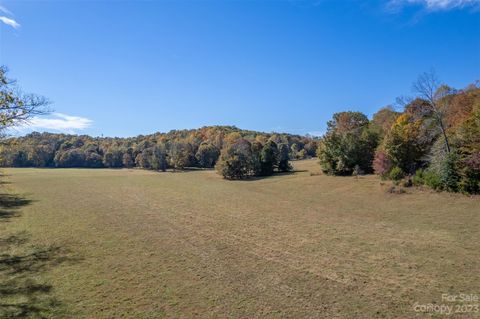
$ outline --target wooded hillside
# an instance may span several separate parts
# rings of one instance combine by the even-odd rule
[[[96,168],[105,167],[110,168],[135,167],[158,170],[164,170],[168,168],[181,169],[188,167],[210,168],[214,167],[223,149],[242,142],[254,145],[261,151],[264,145],[273,142],[276,148],[286,154],[287,159],[300,159],[315,155],[317,144],[317,140],[311,137],[276,133],[265,133],[239,129],[233,126],[210,126],[189,130],[174,130],[167,133],[158,133],[128,138],[110,138],[34,132],[22,137],[14,137],[3,140],[0,149],[0,165],[4,167],[85,167]]]

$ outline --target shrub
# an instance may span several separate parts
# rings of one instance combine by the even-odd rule
[[[423,169],[420,169],[416,171],[414,177],[413,175],[412,181],[413,185],[418,186],[424,185],[425,184],[424,171]]]
[[[463,193],[466,194],[479,194],[480,192],[480,184],[478,178],[472,178],[472,176],[467,175],[462,177],[458,185],[458,190]]]
[[[454,152],[447,154],[441,166],[440,173],[440,179],[442,184],[442,188],[445,190],[454,192],[458,191],[458,185],[460,181],[460,176],[458,170],[457,164],[458,160],[458,155]]]
[[[394,167],[390,172],[389,176],[393,181],[397,182],[404,178],[405,174],[402,169],[398,167]]]
[[[424,173],[424,180],[426,185],[435,190],[439,190],[442,189],[442,184],[440,176],[435,172],[433,171],[427,171],[425,172]]]

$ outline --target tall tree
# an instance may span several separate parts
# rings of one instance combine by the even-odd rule
[[[134,165],[135,164],[131,154],[127,152],[125,152],[122,157],[122,163],[124,167],[129,168],[133,167]]]
[[[107,167],[111,168],[115,168],[122,167],[123,164],[122,159],[123,155],[120,150],[116,149],[109,149],[104,155],[103,160],[103,164]]]
[[[359,112],[341,112],[333,114],[333,119],[327,123],[327,132],[320,144],[317,152],[323,171],[329,174],[342,175],[351,175],[357,165],[365,173],[373,172],[372,165],[375,149],[378,143],[378,135],[373,132],[369,129],[369,122],[367,116]]]
[[[382,108],[374,114],[370,124],[371,129],[381,137],[385,136],[386,133],[390,130],[392,126],[395,122],[400,113],[395,111],[392,106],[387,106]]]
[[[192,165],[192,161],[195,157],[191,146],[189,143],[181,142],[172,142],[170,148],[169,157],[171,166],[175,169],[183,169],[188,166]]]
[[[420,119],[416,119],[409,113],[405,113],[398,117],[392,128],[385,137],[382,147],[394,166],[398,166],[404,173],[413,173],[417,169],[422,166],[422,159],[426,154],[427,149],[421,138],[420,139],[422,122]]]
[[[446,86],[441,84],[434,70],[429,72],[426,72],[420,75],[417,80],[413,85],[413,90],[417,93],[419,97],[427,102],[433,118],[441,131],[447,153],[451,152],[449,139],[447,135],[445,124],[445,116],[449,101],[448,102],[447,96],[452,94],[451,89]]]
[[[159,145],[156,146],[151,148],[149,153],[151,168],[155,170],[160,170],[164,172],[165,172],[167,168],[167,164],[165,147],[163,145],[157,146]]]
[[[242,138],[238,138],[233,144],[228,144],[222,151],[218,162],[215,167],[218,173],[227,179],[242,179],[252,174],[252,144],[247,140]]]
[[[195,156],[197,160],[200,167],[209,168],[210,168],[214,167],[217,160],[220,154],[220,152],[218,148],[214,145],[210,143],[204,142],[199,147],[197,152]]]
[[[287,144],[282,143],[278,145],[278,170],[282,172],[286,172],[291,171],[292,167],[289,162],[289,149]]]
[[[268,140],[263,147],[260,153],[260,158],[261,170],[260,174],[263,176],[267,176],[272,175],[274,171],[278,166],[278,150],[277,145],[273,140]]]

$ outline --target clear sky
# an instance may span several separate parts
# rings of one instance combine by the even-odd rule
[[[455,88],[461,88],[480,78],[480,1],[475,0],[295,1],[16,1],[0,0],[0,63],[10,67],[10,77],[16,78],[25,91],[38,93],[51,99],[56,113],[32,123],[36,130],[61,131],[110,136],[127,136],[209,125],[235,125],[241,128],[265,131],[279,131],[300,134],[324,132],[327,121],[335,111],[358,110],[370,115],[380,107],[394,102],[397,96],[410,94],[412,83],[420,73],[434,68],[441,79]]]

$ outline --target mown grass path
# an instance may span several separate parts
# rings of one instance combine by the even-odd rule
[[[61,315],[76,318],[378,318],[410,318],[427,316],[413,311],[414,303],[442,303],[441,293],[470,293],[480,295],[480,198],[413,190],[405,194],[388,194],[375,176],[348,178],[309,175],[320,170],[314,161],[295,162],[297,173],[256,180],[231,182],[223,180],[212,171],[161,173],[137,170],[41,169],[5,169],[7,184],[2,186],[7,192],[19,194],[31,202],[21,208],[21,214],[0,223],[2,237],[24,232],[37,247],[62,247],[71,261],[51,264],[35,277],[53,287],[50,293],[66,313]],[[471,313],[461,316],[467,318],[480,315]]]

